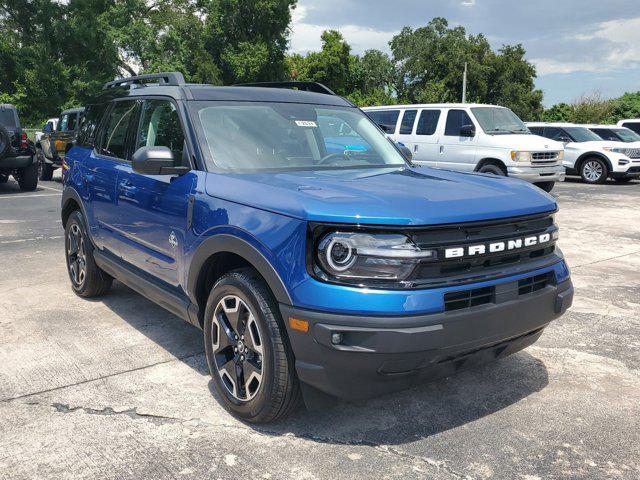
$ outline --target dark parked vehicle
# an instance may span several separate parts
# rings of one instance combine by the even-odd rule
[[[76,142],[80,124],[83,114],[85,108],[75,108],[63,111],[60,115],[56,130],[52,130],[52,124],[49,122],[43,126],[43,133],[40,140],[36,145],[38,148],[38,156],[41,180],[51,180],[54,170],[61,167],[66,153]]]
[[[382,131],[355,105],[318,84],[283,84],[297,89],[250,86],[221,87],[187,84],[180,73],[163,73],[109,82],[85,112],[78,143],[66,154],[62,206],[67,266],[72,288],[82,298],[107,294],[114,277],[202,330],[207,361],[219,398],[230,411],[249,422],[269,422],[289,413],[300,395],[311,408],[338,398],[361,399],[404,388],[517,352],[535,342],[549,323],[563,314],[572,302],[573,292],[569,270],[558,248],[554,198],[519,179],[413,167]]]
[[[22,130],[19,119],[17,109],[12,104],[0,104],[0,183],[6,183],[10,175],[18,181],[21,191],[32,191],[36,189],[38,181],[38,166],[35,160],[35,151],[34,144],[27,137],[26,133]]]

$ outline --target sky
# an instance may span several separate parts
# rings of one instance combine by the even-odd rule
[[[453,26],[463,25],[470,34],[484,34],[495,49],[505,44],[522,43],[527,52],[527,59],[536,66],[538,74],[536,86],[544,91],[544,103],[547,107],[559,102],[570,102],[582,96],[597,93],[605,98],[616,97],[627,91],[640,91],[640,0],[299,0],[293,15],[290,51],[301,53],[320,49],[320,36],[323,30],[330,28],[340,30],[352,47],[352,52],[358,54],[372,47],[390,53],[388,41],[405,26],[416,28],[427,24],[433,17],[442,16]]]

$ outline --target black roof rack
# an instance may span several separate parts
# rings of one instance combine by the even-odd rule
[[[264,82],[248,83],[236,84],[235,86],[257,87],[276,88],[293,89],[310,92],[332,95],[337,96],[337,94],[323,84],[316,82],[288,81],[290,82]]]
[[[161,73],[147,74],[118,79],[104,84],[103,89],[113,88],[118,86],[130,84],[141,84],[146,80],[159,80],[159,85],[174,86],[185,86],[185,80],[181,72],[162,72]]]

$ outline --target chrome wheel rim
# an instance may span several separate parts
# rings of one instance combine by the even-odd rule
[[[84,284],[86,277],[86,251],[84,239],[80,228],[78,224],[74,222],[69,230],[67,237],[67,260],[70,277],[75,287],[80,287]]]
[[[598,162],[594,161],[589,161],[584,164],[583,170],[584,177],[588,180],[592,182],[599,180],[603,174],[603,169],[602,165]]]
[[[261,388],[264,368],[263,361],[263,344],[259,326],[254,314],[245,302],[236,295],[228,295],[221,299],[215,308],[211,332],[211,342],[215,367],[225,389],[234,399],[243,402],[249,401],[257,395]]]

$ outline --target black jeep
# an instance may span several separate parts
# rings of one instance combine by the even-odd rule
[[[0,104],[0,183],[6,183],[10,174],[18,181],[21,191],[32,191],[36,189],[38,181],[38,166],[35,160],[35,148],[33,143],[28,139],[26,134],[21,128],[17,111],[14,105],[7,104]]]

